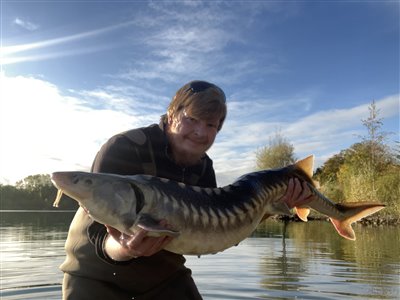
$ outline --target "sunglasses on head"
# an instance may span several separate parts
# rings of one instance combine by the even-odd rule
[[[225,102],[225,95],[223,91],[217,86],[208,82],[204,81],[192,81],[190,84],[190,85],[186,91],[184,92],[192,92],[193,94],[197,93],[202,92],[210,88],[214,88],[218,90],[223,97]]]

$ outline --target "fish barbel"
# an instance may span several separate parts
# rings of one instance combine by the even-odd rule
[[[328,216],[338,233],[347,239],[355,240],[355,234],[351,226],[355,222],[384,208],[384,204],[363,202],[357,203],[337,204],[327,198],[318,191],[312,179],[314,157],[310,156],[294,164],[280,169],[266,170],[246,174],[230,185],[218,188],[207,188],[192,186],[162,178],[146,175],[137,175],[127,176],[99,173],[77,172],[56,172],[52,174],[52,181],[59,191],[54,205],[57,206],[63,193],[76,200],[96,222],[111,226],[126,234],[134,235],[140,227],[147,230],[149,236],[158,236],[167,235],[175,237],[164,249],[180,254],[199,255],[219,252],[237,244],[251,234],[263,219],[276,214],[290,215],[296,213],[302,221],[306,221],[310,208]],[[281,198],[285,193],[290,179],[295,177],[306,182],[313,195],[311,201],[305,206],[290,210]],[[160,220],[166,220],[167,226],[160,225]]]

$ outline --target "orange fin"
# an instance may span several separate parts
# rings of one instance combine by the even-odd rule
[[[313,177],[314,158],[314,155],[310,155],[310,156],[298,161],[295,163],[296,167],[302,170],[311,178]]]
[[[308,220],[307,218],[310,212],[310,209],[305,207],[294,207],[295,211],[297,215],[302,221],[307,222]]]
[[[333,224],[337,232],[343,237],[350,240],[356,240],[355,233],[351,226],[351,223],[347,222],[342,222],[338,220],[331,218],[330,219],[331,223]]]
[[[342,220],[338,220],[330,217],[331,224],[332,223],[339,234],[343,237],[350,240],[354,240],[356,239],[354,231],[351,225],[355,222],[376,212],[384,208],[386,206],[382,204],[362,202],[358,203],[336,204],[337,208],[343,212],[347,216]]]

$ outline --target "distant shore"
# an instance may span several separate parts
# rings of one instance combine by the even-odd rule
[[[389,216],[385,216],[381,217],[368,217],[356,222],[365,226],[386,226],[384,225],[392,226],[396,226],[400,225],[400,217]],[[286,222],[284,221],[297,222],[303,222],[296,216],[276,216],[272,218],[276,220]],[[329,221],[329,218],[325,216],[309,216],[308,219],[310,221],[319,221],[324,220]]]

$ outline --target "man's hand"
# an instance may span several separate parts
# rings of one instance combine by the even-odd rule
[[[139,229],[136,234],[132,236],[122,233],[116,229],[110,226],[106,225],[109,235],[107,238],[105,245],[105,250],[110,257],[115,260],[120,261],[128,260],[132,258],[143,256],[149,256],[153,255],[163,249],[173,238],[168,236],[158,237],[148,237],[147,234],[149,232],[143,229]]]
[[[307,182],[303,181],[302,184],[299,179],[295,178],[291,178],[289,181],[287,189],[285,195],[282,197],[282,201],[286,203],[289,208],[298,207],[300,207],[307,204],[312,201],[313,194],[308,186]]]

